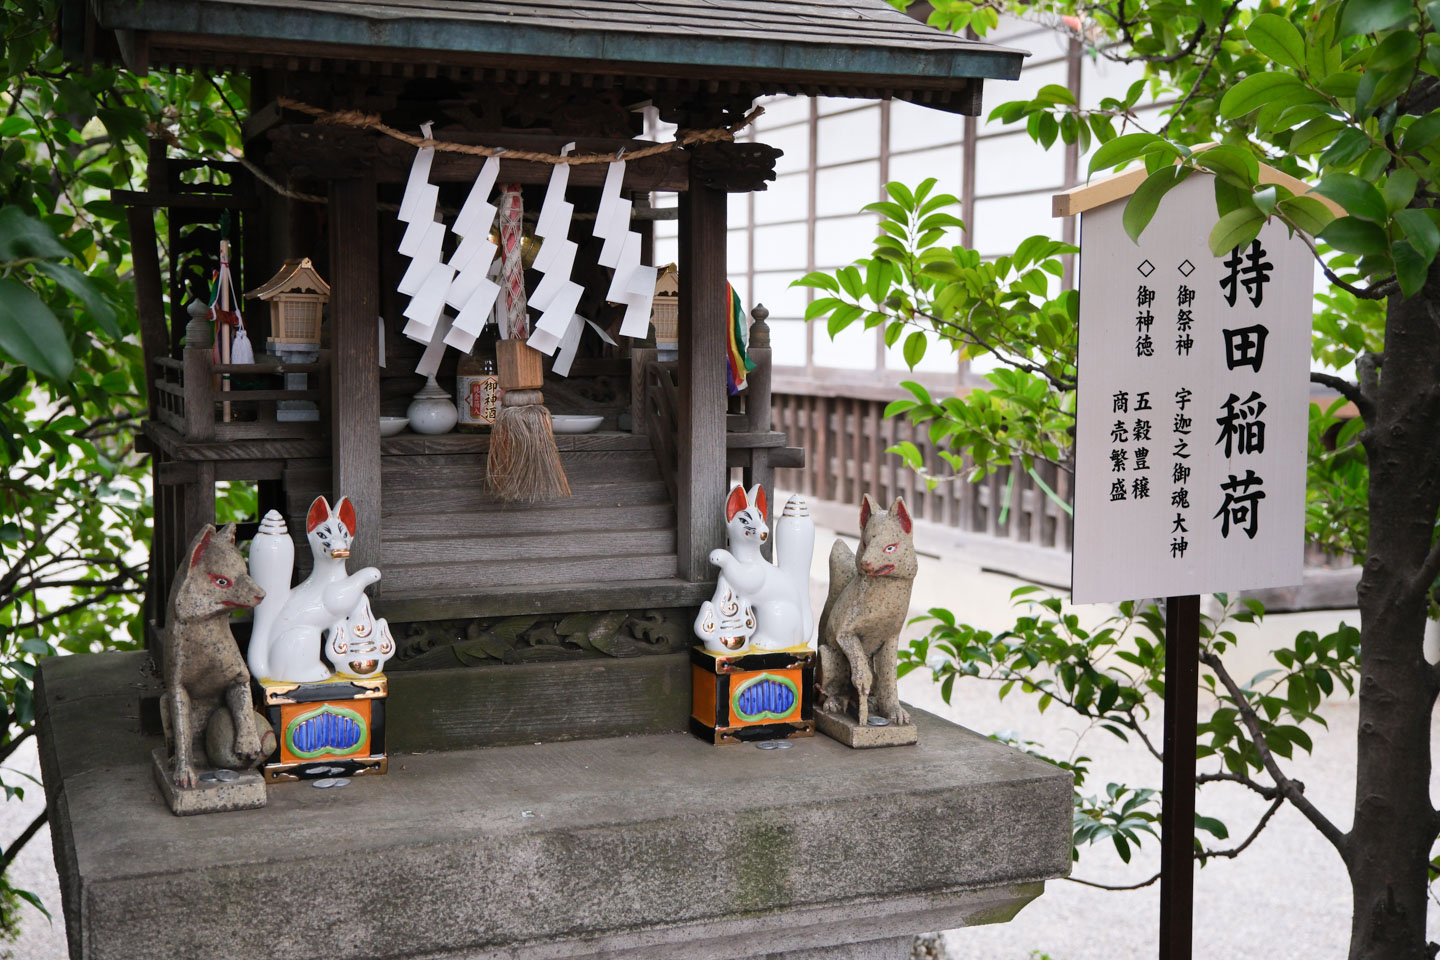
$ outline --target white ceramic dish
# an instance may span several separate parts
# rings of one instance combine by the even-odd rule
[[[380,433],[382,437],[389,437],[397,435],[405,429],[409,422],[407,417],[381,416],[379,420]]]
[[[596,430],[603,421],[603,416],[585,415],[552,415],[554,433],[587,433]]]

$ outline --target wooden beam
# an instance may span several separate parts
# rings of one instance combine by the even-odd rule
[[[690,581],[712,580],[716,574],[708,561],[709,552],[725,544],[723,505],[726,493],[726,378],[727,324],[731,318],[727,294],[726,241],[727,194],[701,185],[692,179],[689,191],[682,195],[679,243],[681,289],[679,306],[678,493],[677,505],[679,574]]]
[[[153,210],[132,207],[127,210],[142,350],[147,380],[148,408],[152,418],[158,415],[159,399],[156,384],[159,374],[155,365],[155,359],[169,356],[169,335],[166,326],[162,278],[157,246]]]
[[[349,497],[356,510],[357,532],[351,548],[350,570],[377,564],[380,558],[381,475],[379,418],[379,377],[376,320],[378,313],[378,238],[375,181],[364,177],[332,181],[329,193],[329,212],[331,288],[330,312],[332,413],[331,440],[333,475],[332,503],[343,495]]]
[[[1143,164],[1053,195],[1052,200],[1052,217],[1069,217],[1129,196],[1148,178],[1149,174]],[[1321,202],[1337,217],[1346,215],[1344,209],[1328,198],[1311,192],[1312,185],[1264,163],[1260,163],[1258,180],[1262,184],[1275,184],[1284,187],[1296,196],[1308,196]],[[1206,144],[1194,148],[1194,152],[1201,152],[1216,145]]]

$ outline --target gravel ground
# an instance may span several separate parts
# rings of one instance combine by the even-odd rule
[[[1297,812],[1285,805],[1247,852],[1235,861],[1216,861],[1196,872],[1195,955],[1200,958],[1263,957],[1315,959],[1344,956],[1348,940],[1350,909],[1347,881],[1339,857]],[[1008,924],[947,932],[949,960],[1029,960],[1035,951],[1055,960],[1140,960],[1157,954],[1158,884],[1138,891],[1105,892],[1063,880],[1049,882],[1045,893]],[[1073,748],[1083,726],[1058,708],[1039,715],[1032,702],[1017,694],[1001,704],[980,684],[960,685],[953,705],[945,706],[929,677],[918,671],[902,681],[906,700],[984,733],[1006,732],[1060,751]],[[1021,581],[985,572],[961,557],[923,558],[913,600],[914,610],[946,605],[971,622],[996,630],[1011,622],[1009,594]],[[1355,704],[1336,700],[1324,710],[1330,730],[1314,730],[1315,752],[1288,765],[1289,772],[1307,784],[1307,792],[1341,827],[1348,827],[1353,803]],[[21,960],[64,960],[66,949],[48,827],[27,844],[12,867],[14,884],[38,893],[57,918],[53,925],[27,904],[22,909],[22,931],[10,954]],[[1147,755],[1101,731],[1084,736],[1083,752],[1094,760],[1088,790],[1098,793],[1108,781],[1159,787],[1160,769]],[[1352,612],[1271,616],[1259,630],[1241,635],[1241,645],[1229,663],[1244,678],[1263,668],[1263,653],[1303,628],[1324,630],[1343,619],[1358,620]],[[1126,866],[1111,847],[1086,849],[1075,876],[1112,884],[1135,883],[1152,875],[1158,867],[1158,842],[1146,844]],[[0,840],[12,839],[44,808],[43,791],[14,774],[39,775],[34,745],[27,745],[10,758],[8,782],[26,782],[26,798],[0,806]],[[1243,789],[1222,784],[1207,787],[1198,800],[1200,812],[1223,819],[1237,837],[1249,832],[1265,805]],[[812,589],[817,615],[824,597],[825,563],[834,532],[819,530]],[[1077,608],[1086,620],[1104,616],[1102,607]],[[1440,940],[1440,919],[1431,911],[1430,936]],[[924,632],[913,626],[906,636]]]

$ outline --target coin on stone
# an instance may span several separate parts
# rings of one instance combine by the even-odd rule
[[[888,726],[890,723],[889,719],[881,716],[872,716],[867,719],[867,725],[879,727]]]
[[[312,786],[316,788],[326,789],[330,788],[347,786],[350,781],[348,778],[325,778],[312,781]]]
[[[234,782],[241,779],[242,775],[235,771],[227,769],[221,769],[214,772],[214,779],[223,782]]]
[[[764,750],[772,750],[779,749],[781,745],[781,741],[768,740],[757,743],[756,748]]]
[[[207,772],[199,775],[198,779],[203,782],[214,782],[219,780],[219,779],[215,772]]]

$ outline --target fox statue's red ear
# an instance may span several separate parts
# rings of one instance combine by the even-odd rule
[[[873,498],[867,493],[862,497],[862,501],[860,517],[860,524],[862,535],[873,513],[878,510],[878,504],[874,502]]]
[[[737,484],[732,490],[727,500],[726,507],[726,519],[727,523],[733,520],[736,515],[748,506],[744,488]]]
[[[307,514],[306,527],[307,534],[314,531],[318,526],[326,521],[330,515],[331,511],[328,503],[323,495],[317,497],[312,503]]]
[[[897,497],[891,506],[889,513],[898,518],[904,532],[909,535],[912,531],[912,520],[902,498]]]
[[[341,521],[347,529],[352,537],[356,535],[357,525],[357,519],[355,509],[348,497],[342,497],[337,506],[336,510]]]
[[[763,486],[757,485],[751,489],[750,499],[751,505],[758,509],[763,519],[768,520],[769,516],[767,498]]]
[[[189,566],[192,568],[198,565],[202,556],[207,548],[214,533],[215,529],[213,525],[207,525],[203,534],[198,541],[192,553]]]

